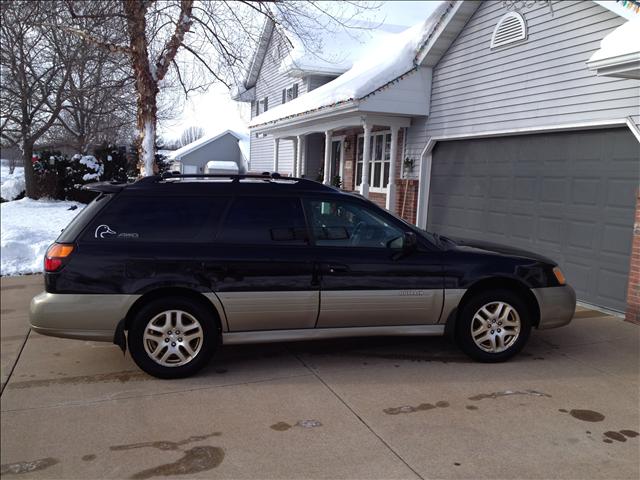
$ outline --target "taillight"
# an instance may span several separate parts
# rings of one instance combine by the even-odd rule
[[[54,272],[60,269],[73,251],[75,247],[71,244],[67,244],[53,243],[48,249],[45,256],[44,266],[45,272]]]

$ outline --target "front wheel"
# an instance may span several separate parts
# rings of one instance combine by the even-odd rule
[[[192,375],[206,365],[214,352],[217,342],[216,320],[210,311],[198,303],[185,298],[176,297],[155,300],[148,303],[139,310],[134,319],[128,337],[129,349],[134,360],[139,367],[150,375],[160,378],[182,378]]]
[[[495,290],[478,293],[463,305],[460,311],[456,325],[456,337],[458,345],[466,354],[475,359],[484,362],[499,362],[507,360],[519,352],[524,346],[529,336],[531,329],[531,314],[526,304],[518,294],[509,290]]]

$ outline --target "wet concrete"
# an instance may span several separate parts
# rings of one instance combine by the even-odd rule
[[[218,447],[206,446],[198,446],[187,450],[181,458],[174,462],[161,465],[135,473],[130,478],[143,480],[161,476],[184,475],[192,476],[195,474],[208,471],[217,467],[222,463],[225,455],[224,450]]]
[[[639,455],[639,328],[614,318],[583,310],[569,327],[534,333],[522,354],[505,364],[479,364],[468,359],[444,338],[375,338],[274,345],[223,347],[211,365],[195,378],[166,382],[146,376],[113,345],[28,335],[25,291],[37,289],[33,284],[2,291],[2,359],[6,345],[24,345],[1,399],[0,452],[3,478],[258,478],[365,478],[370,479],[449,478],[640,478]]]

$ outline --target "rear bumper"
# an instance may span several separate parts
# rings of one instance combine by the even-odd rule
[[[66,338],[112,342],[119,321],[123,319],[133,304],[141,295],[95,294],[55,294],[43,292],[32,299],[30,306],[30,321],[32,329],[36,332],[45,335]]]
[[[566,286],[531,289],[538,302],[540,313],[539,329],[547,329],[560,327],[569,324],[574,315],[576,304],[576,296],[575,292],[571,286],[565,285]]]

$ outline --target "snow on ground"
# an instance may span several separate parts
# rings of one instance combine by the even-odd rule
[[[45,199],[37,200],[26,198],[0,204],[0,220],[2,226],[0,236],[0,275],[15,275],[42,272],[44,255],[48,246],[53,243],[60,233],[81,210],[85,206],[80,203],[68,201],[58,201]],[[73,206],[77,206],[76,210],[67,210]]]
[[[0,168],[0,198],[1,198],[7,201],[13,200],[21,193],[25,190],[24,167],[16,167],[12,173],[10,173],[10,168],[7,160],[2,160]]]

